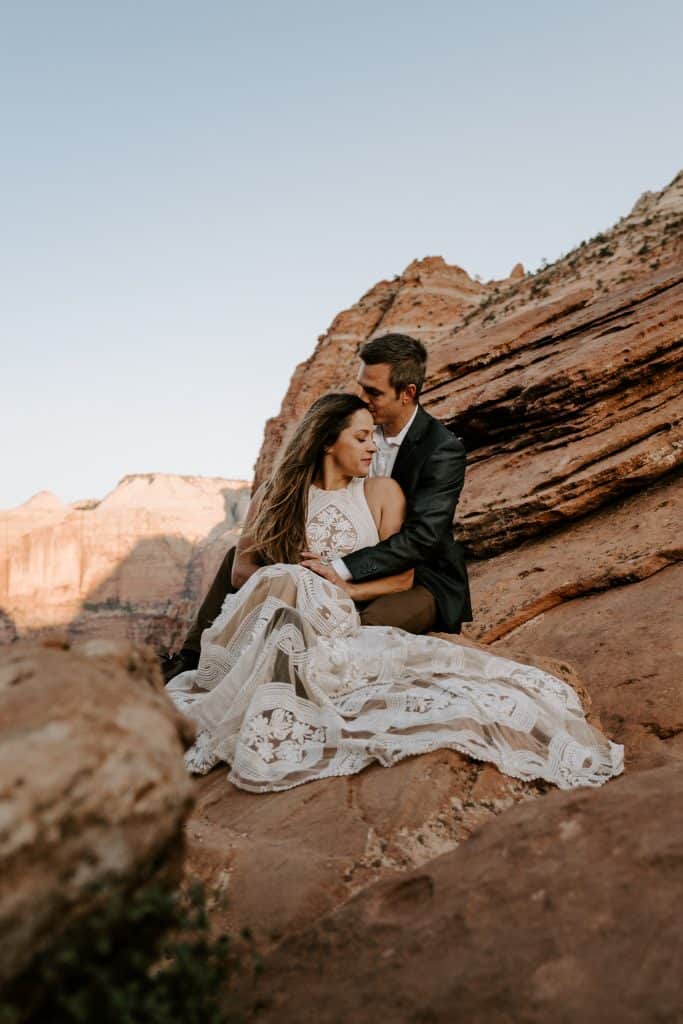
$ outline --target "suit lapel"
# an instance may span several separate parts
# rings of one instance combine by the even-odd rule
[[[410,470],[413,465],[412,457],[428,423],[429,417],[419,405],[418,410],[414,420],[398,452],[391,475],[399,484],[406,493],[409,489]]]

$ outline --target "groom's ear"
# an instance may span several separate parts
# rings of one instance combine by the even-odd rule
[[[417,389],[415,384],[411,383],[404,387],[401,393],[401,398],[405,405],[408,401],[412,403],[416,402],[416,393]]]

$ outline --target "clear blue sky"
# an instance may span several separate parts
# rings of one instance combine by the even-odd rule
[[[245,477],[250,475],[266,417],[277,412],[291,373],[332,319],[378,280],[399,273],[414,259],[435,254],[485,278],[506,275],[517,260],[534,269],[625,214],[642,190],[662,188],[683,164],[681,140],[683,5],[672,0],[478,3],[454,0],[236,3],[225,0],[24,1],[0,6],[0,333],[2,471],[0,507],[12,506],[45,488],[68,500],[105,494],[125,473],[154,471]]]

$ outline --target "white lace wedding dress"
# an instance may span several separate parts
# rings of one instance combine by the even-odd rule
[[[433,637],[413,635],[392,627],[361,627],[354,603],[338,588],[301,566],[280,564],[261,568],[236,594],[227,596],[220,615],[203,634],[199,669],[177,676],[166,688],[173,701],[200,726],[197,740],[185,756],[189,770],[202,775],[222,760],[230,764],[229,780],[251,793],[284,790],[315,779],[358,772],[375,760],[388,767],[404,757],[446,747],[496,765],[504,773],[523,780],[544,779],[562,788],[600,785],[623,770],[623,747],[612,743],[587,723],[575,691],[563,681],[536,668]],[[328,557],[343,555],[379,540],[365,497],[363,480],[355,479],[342,491],[310,490],[306,540],[311,550]]]

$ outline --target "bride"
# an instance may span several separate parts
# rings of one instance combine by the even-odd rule
[[[175,677],[166,688],[173,701],[198,725],[197,741],[185,756],[188,769],[201,775],[223,760],[230,766],[229,781],[250,792],[280,791],[323,777],[356,773],[375,761],[387,767],[406,757],[445,747],[496,765],[503,773],[523,780],[544,779],[564,789],[600,785],[623,770],[623,747],[612,743],[586,722],[578,697],[568,684],[541,670],[435,637],[414,635],[394,627],[361,626],[356,603],[412,587],[413,572],[362,583],[343,583],[331,570],[330,561],[388,537],[401,528],[406,503],[399,485],[391,478],[368,478],[373,451],[373,420],[363,400],[351,394],[328,394],[314,402],[302,419],[270,479],[254,495],[235,557],[232,582],[241,589],[226,597],[221,613],[203,634],[198,669]]]

